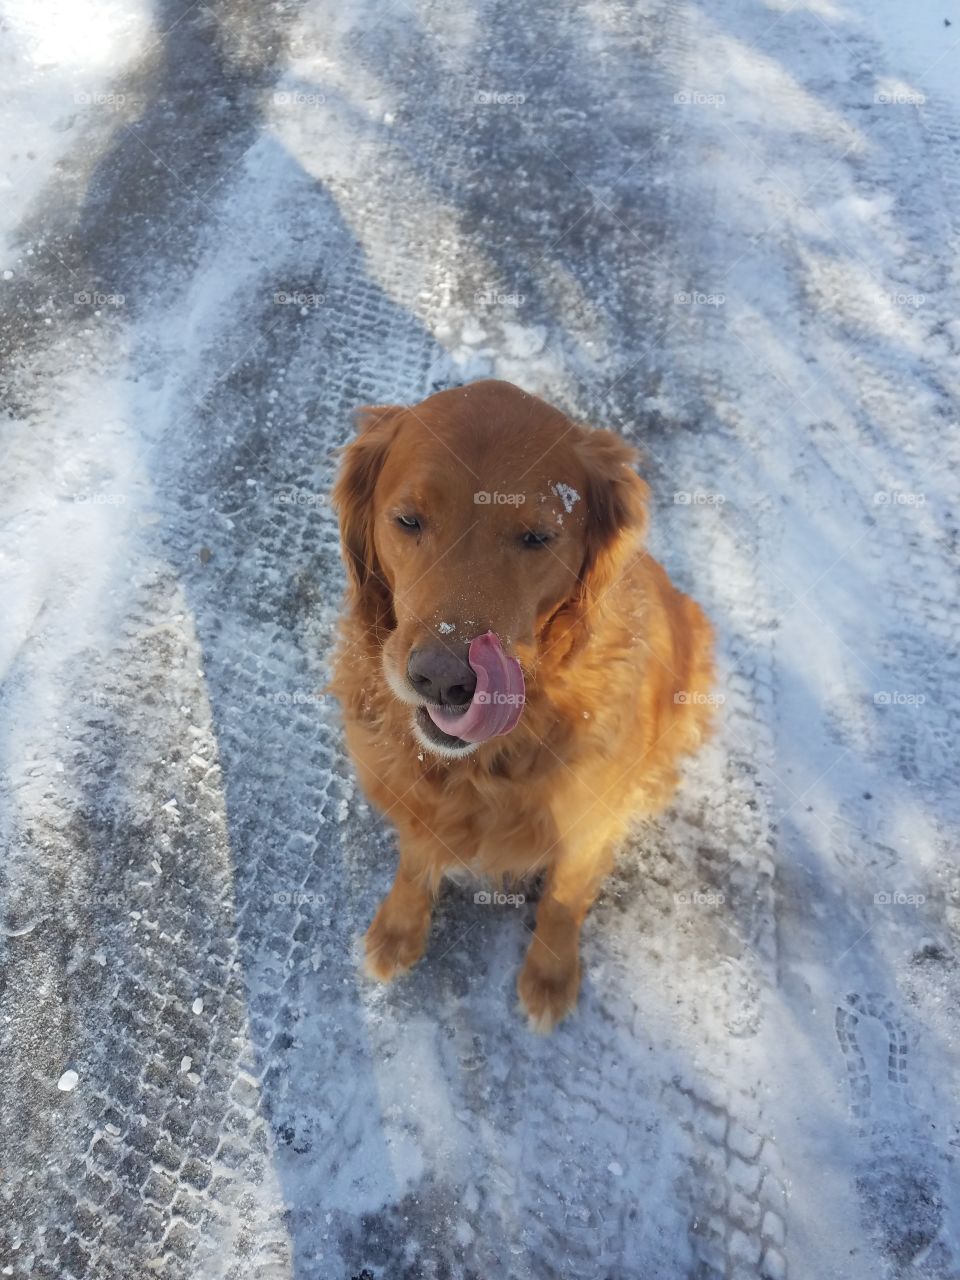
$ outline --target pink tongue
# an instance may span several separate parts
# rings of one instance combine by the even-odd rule
[[[496,736],[506,734],[515,727],[522,713],[524,700],[524,679],[519,662],[505,654],[495,633],[488,632],[471,640],[468,653],[468,663],[477,675],[475,694],[466,711],[459,714],[428,705],[427,712],[434,724],[446,733],[471,743],[481,742]]]

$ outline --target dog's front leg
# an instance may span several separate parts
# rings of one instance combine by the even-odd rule
[[[388,982],[413,967],[423,954],[430,925],[434,895],[433,887],[438,879],[432,851],[424,848],[419,840],[401,834],[399,865],[392,888],[381,904],[365,936],[365,970],[368,976],[382,982]]]
[[[537,912],[536,930],[518,979],[518,993],[532,1029],[541,1033],[548,1033],[575,1007],[580,983],[579,940],[581,925],[613,863],[613,844],[605,841],[561,856],[549,870]]]

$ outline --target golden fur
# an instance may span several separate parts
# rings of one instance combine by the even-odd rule
[[[517,984],[522,1003],[535,1029],[548,1030],[575,1006],[579,982],[579,929],[632,819],[662,808],[675,788],[679,758],[697,747],[707,730],[713,669],[711,628],[696,602],[674,589],[663,569],[639,545],[646,521],[646,486],[633,469],[634,453],[616,434],[579,427],[550,405],[504,382],[486,381],[432,396],[417,406],[362,409],[359,434],[345,450],[334,494],[350,584],[332,688],[342,702],[347,744],[364,790],[399,833],[397,878],[366,934],[367,970],[387,982],[414,964],[424,951],[434,897],[444,874],[461,868],[500,881],[546,872],[534,936]],[[452,759],[433,753],[412,720],[418,697],[405,679],[407,657],[416,644],[464,642],[489,628],[522,664],[527,699],[517,728]],[[532,520],[548,522],[555,541],[533,551],[517,540]],[[397,513],[414,506],[424,514],[422,533],[397,527]],[[511,496],[509,501],[477,502],[476,493]]]

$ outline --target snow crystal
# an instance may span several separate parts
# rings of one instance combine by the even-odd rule
[[[564,506],[565,511],[569,514],[577,503],[581,500],[581,495],[572,487],[561,482],[558,482],[551,485],[551,491],[560,498]]]
[[[70,1069],[63,1073],[58,1082],[57,1087],[60,1091],[69,1092],[75,1089],[79,1081],[78,1073],[74,1070]]]

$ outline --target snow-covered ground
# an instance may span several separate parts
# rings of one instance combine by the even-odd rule
[[[960,155],[960,13],[954,0],[658,0],[519,4],[306,0],[0,0],[2,478],[0,490],[0,973],[1,1275],[53,1278],[452,1278],[954,1280],[960,1275],[960,872],[957,865],[957,540]],[[425,962],[389,991],[358,976],[358,940],[393,872],[392,842],[355,789],[324,683],[342,580],[328,486],[353,405],[403,399],[494,372],[640,443],[656,498],[653,547],[679,583],[703,601],[721,636],[720,727],[665,818],[638,833],[587,925],[580,1013],[547,1040],[529,1035],[513,989],[534,908],[482,906],[453,885],[443,895]]]

